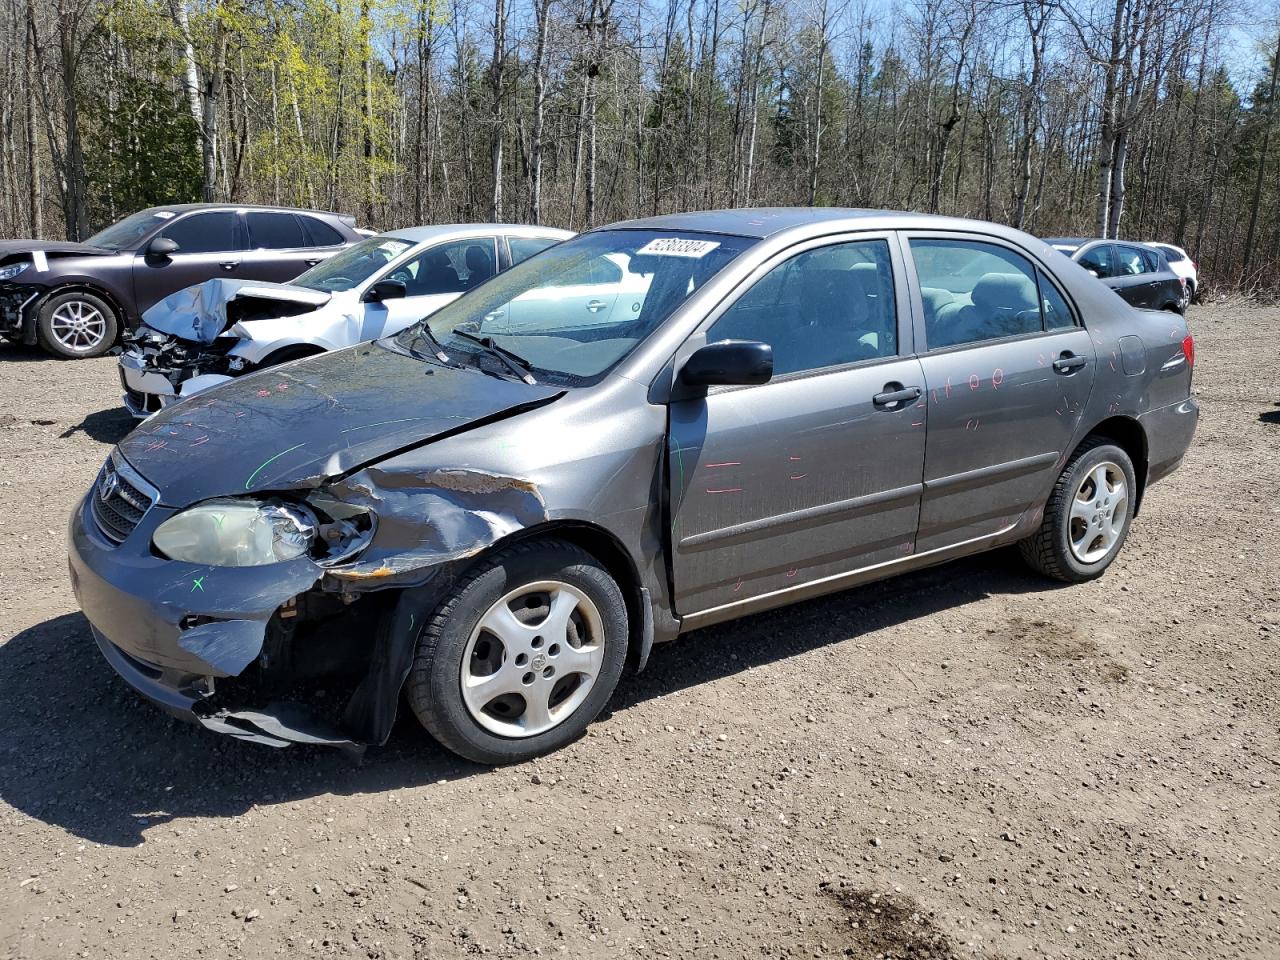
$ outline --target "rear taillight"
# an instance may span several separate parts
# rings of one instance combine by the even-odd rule
[[[1189,332],[1184,338],[1182,342],[1182,349],[1187,361],[1189,367],[1193,367],[1195,361],[1194,338]]]

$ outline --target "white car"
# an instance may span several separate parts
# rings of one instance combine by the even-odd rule
[[[1184,248],[1161,242],[1146,242],[1147,246],[1154,248],[1164,255],[1172,272],[1186,281],[1188,295],[1191,302],[1196,300],[1198,285],[1198,267]]]
[[[318,264],[287,285],[216,279],[179,291],[145,311],[139,329],[125,337],[119,365],[125,405],[135,417],[146,418],[171,402],[248,372],[396,333],[509,267],[575,234],[565,230],[502,224],[474,224],[409,228],[371,237]],[[590,316],[592,291],[583,293],[583,311]]]

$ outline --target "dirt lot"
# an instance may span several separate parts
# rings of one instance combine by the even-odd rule
[[[173,722],[136,698],[99,658],[67,585],[62,535],[70,509],[129,422],[118,407],[113,359],[64,364],[15,347],[0,350],[0,957],[346,956],[443,958],[461,955],[623,957],[1164,958],[1280,958],[1280,388],[1280,311],[1217,305],[1193,312],[1202,430],[1183,470],[1151,491],[1122,557],[1100,583],[1058,589],[1026,573],[1009,553],[988,555],[704,632],[658,649],[646,674],[626,678],[608,713],[580,743],[536,764],[492,771],[451,760],[403,716],[391,743],[356,765],[337,753],[249,746]]]

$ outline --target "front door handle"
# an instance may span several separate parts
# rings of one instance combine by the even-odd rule
[[[319,258],[308,258],[304,261],[308,266],[312,267],[318,264],[322,260]]]
[[[240,265],[240,261],[223,261],[218,265],[225,271],[229,271],[234,269]]]
[[[1063,352],[1058,359],[1053,362],[1053,367],[1056,372],[1068,375],[1081,368],[1087,364],[1087,358],[1075,355],[1068,352]]]
[[[597,313],[607,306],[606,302],[596,299],[594,299],[587,302],[586,307],[590,312]]]
[[[893,409],[897,409],[896,405],[916,400],[922,395],[922,389],[918,386],[904,387],[896,383],[885,384],[884,391],[875,395],[872,399],[875,406]]]

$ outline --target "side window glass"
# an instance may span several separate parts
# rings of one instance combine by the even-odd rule
[[[1145,249],[1141,251],[1145,265],[1146,272],[1158,272],[1164,269],[1160,254],[1152,250]]]
[[[513,265],[520,262],[549,247],[555,245],[558,241],[551,239],[543,238],[513,237],[508,238],[510,252]]]
[[[1118,276],[1137,276],[1146,271],[1146,265],[1142,251],[1135,247],[1123,246],[1117,246],[1117,258]]]
[[[293,214],[279,213],[249,212],[247,218],[251,249],[294,249],[306,246],[301,226]]]
[[[1043,329],[1035,270],[1027,259],[1003,247],[975,241],[917,238],[909,240],[925,307],[926,332],[929,349],[1039,332]]]
[[[1084,253],[1077,261],[1081,267],[1092,272],[1100,279],[1109,278],[1118,275],[1114,272],[1111,254],[1112,248],[1109,244],[1102,244]]]
[[[1059,291],[1042,272],[1037,271],[1040,295],[1040,300],[1044,315],[1044,325],[1046,330],[1055,330],[1076,327],[1075,319],[1069,307]]]
[[[195,214],[182,218],[165,229],[162,235],[178,243],[179,253],[190,254],[234,251],[239,247],[236,238],[236,214],[231,210]]]
[[[452,242],[432,247],[393,270],[386,278],[400,280],[406,284],[406,295],[410,297],[464,292],[493,276],[496,271],[495,238],[487,237]]]
[[[304,228],[307,245],[321,247],[342,245],[345,241],[341,234],[329,225],[314,217],[300,215],[297,218]]]
[[[720,316],[706,333],[708,342],[731,339],[761,341],[773,347],[775,376],[897,355],[897,321],[889,244],[883,240],[863,240],[832,245],[800,253],[770,270]]]

